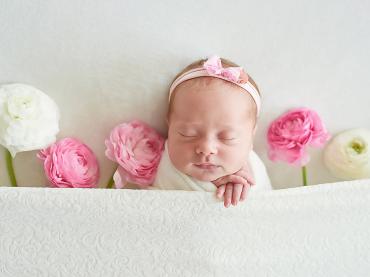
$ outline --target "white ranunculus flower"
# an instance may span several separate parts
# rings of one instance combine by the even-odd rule
[[[370,130],[368,129],[358,128],[360,129],[353,129],[342,132],[335,136],[326,146],[324,150],[324,160],[325,164],[331,173],[336,177],[346,180],[370,178]]]
[[[45,148],[56,141],[56,135],[59,131],[59,121],[60,115],[58,107],[52,99],[41,91],[29,85],[21,84],[7,84],[0,86],[0,144],[7,148],[11,154],[13,159],[18,152],[34,150]]]

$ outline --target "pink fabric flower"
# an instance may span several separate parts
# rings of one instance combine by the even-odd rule
[[[119,164],[118,168],[114,175],[114,179],[116,188],[122,188],[129,182],[137,184],[142,188],[146,188],[153,183],[158,167],[164,147],[164,138],[152,128],[146,124],[138,120],[134,120],[129,123],[123,123],[117,126],[111,131],[109,139],[105,140],[105,144],[107,148],[105,152],[106,156],[111,160]]]
[[[37,157],[44,161],[44,170],[47,177],[53,187],[64,188],[91,188],[96,187],[99,177],[99,166],[95,155],[89,147],[78,140],[73,138],[65,138],[42,150],[37,155]]]
[[[242,83],[246,83],[248,80],[248,76],[244,71],[242,67],[231,67],[223,68],[221,60],[219,56],[213,55],[205,62],[203,66],[207,71],[210,75],[214,75],[221,76],[232,82],[238,83],[238,82]]]
[[[303,166],[307,164],[310,158],[306,151],[306,146],[320,147],[324,146],[325,142],[329,140],[330,136],[320,118],[316,112],[307,108],[296,108],[285,113],[271,123],[268,129],[267,138],[269,147],[268,152],[269,157],[272,161],[281,160],[296,166]]]

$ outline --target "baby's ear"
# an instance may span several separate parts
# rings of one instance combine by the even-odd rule
[[[252,137],[253,135],[251,142],[251,150],[253,150],[254,144],[254,140],[257,129],[257,124],[256,124],[252,132]]]
[[[257,129],[257,122],[253,130],[253,138],[255,136]]]

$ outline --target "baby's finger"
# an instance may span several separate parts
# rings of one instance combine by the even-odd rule
[[[222,198],[222,197],[224,194],[226,189],[226,185],[221,185],[223,186],[218,187],[216,193],[216,194],[218,198]]]
[[[226,190],[224,196],[224,205],[225,207],[229,207],[230,203],[231,203],[233,188],[233,184],[229,183],[226,186]]]
[[[251,186],[255,185],[255,180],[253,175],[252,175],[246,171],[242,170],[243,171],[240,171],[236,173],[235,174],[242,177],[246,179]]]
[[[234,184],[233,186],[232,203],[234,206],[237,205],[237,204],[239,200],[244,186],[241,184]]]
[[[226,181],[226,185],[228,183],[234,183],[246,185],[249,184],[247,179],[244,178],[240,176],[232,174],[233,175],[229,175],[224,177]]]
[[[244,201],[246,198],[250,188],[250,186],[243,186],[243,188],[241,194],[240,201]]]
[[[247,179],[249,184],[252,186],[256,185],[255,184],[255,179],[251,176],[250,176],[245,179]]]
[[[211,182],[217,187],[219,187],[223,185],[225,185],[229,182],[226,179],[227,176],[222,176],[224,177],[221,177]]]
[[[226,185],[226,184],[231,182],[232,183],[237,183],[248,184],[248,180],[247,179],[242,177],[235,174],[230,174],[232,175],[227,175],[219,178],[214,181],[212,181],[217,187],[222,185]]]

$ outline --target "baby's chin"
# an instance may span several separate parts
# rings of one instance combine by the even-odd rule
[[[197,169],[193,170],[189,170],[186,174],[200,181],[209,182],[213,181],[225,175],[220,167],[218,170],[208,171],[210,170],[201,170]]]
[[[211,182],[219,178],[220,177],[222,176],[199,176],[201,177],[195,176],[191,176],[194,178],[198,180],[199,181],[207,182]]]

